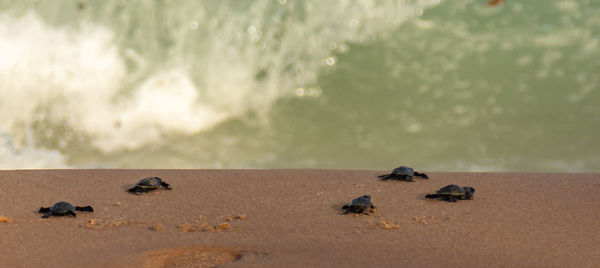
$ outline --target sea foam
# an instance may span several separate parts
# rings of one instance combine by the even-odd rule
[[[27,148],[56,155],[60,167],[75,148],[83,146],[88,152],[117,153],[159,143],[165,135],[190,135],[210,129],[227,120],[238,117],[249,111],[259,114],[268,112],[273,102],[289,96],[305,96],[318,97],[317,77],[321,74],[336,67],[335,53],[348,53],[348,43],[367,43],[396,28],[408,19],[421,15],[424,9],[441,1],[335,1],[324,3],[320,1],[264,1],[250,3],[214,1],[182,1],[179,5],[162,6],[144,1],[93,3],[76,6],[66,3],[56,3],[33,9],[20,1],[12,2],[0,15],[0,113],[3,117],[0,127],[12,145],[7,151],[17,157]],[[27,143],[28,132],[33,133],[36,148]]]

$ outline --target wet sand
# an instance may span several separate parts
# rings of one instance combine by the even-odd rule
[[[398,181],[380,181],[375,177],[388,171],[320,170],[25,170],[21,171],[1,171],[0,218],[0,267],[210,267],[217,264],[221,267],[527,267],[598,267],[600,255],[600,174],[478,173],[428,173],[430,180],[415,179],[413,183]],[[424,195],[448,184],[470,185],[476,189],[474,200],[454,203],[425,199]],[[96,212],[78,212],[77,217],[51,217],[43,220],[37,212],[41,206],[49,206],[62,199],[78,206],[92,205]],[[372,215],[341,215],[340,207],[354,198],[369,193],[378,211]],[[173,190],[162,190],[139,196],[127,192],[140,178],[157,175],[173,186]]]

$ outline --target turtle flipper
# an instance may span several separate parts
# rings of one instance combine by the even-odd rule
[[[139,188],[136,186],[134,187],[133,187],[129,189],[127,190],[132,193],[136,193],[137,192]]]
[[[374,213],[377,211],[376,205],[375,207],[372,203],[370,206],[369,212]]]
[[[450,197],[445,197],[444,200],[451,202],[457,202],[458,198],[454,196],[448,196]]]
[[[166,189],[171,190],[172,188],[168,183],[161,181],[161,187],[162,187]]]
[[[391,174],[384,174],[386,175],[382,175],[376,176],[382,180],[387,180],[393,177],[392,176]]]
[[[76,210],[81,211],[94,212],[93,208],[91,206],[87,206],[83,207],[76,206],[75,209]]]
[[[431,199],[436,199],[442,197],[442,195],[436,194],[428,194],[424,197]]]
[[[44,214],[41,218],[47,218],[51,216],[53,214],[49,213]]]
[[[50,212],[50,207],[41,207],[38,212],[39,213],[46,213]]]
[[[348,205],[344,205],[342,208],[343,211],[342,214],[346,214],[350,213],[350,210]]]
[[[459,198],[459,199],[464,200],[473,200],[473,195],[467,193],[467,194],[464,195]]]
[[[137,195],[140,195],[145,193],[149,191],[149,189],[145,188],[143,188],[136,186],[134,187],[129,189],[128,191]]]
[[[70,215],[74,217],[76,217],[76,213],[73,213],[75,212],[68,210],[70,211],[68,211],[62,215]]]
[[[429,194],[424,197],[432,199],[437,199],[439,198],[446,201],[453,202],[457,202],[458,198],[459,197],[454,196],[450,196],[446,194]]]
[[[424,174],[426,173],[414,172],[414,176],[418,176],[423,178],[424,179],[429,179],[428,175]]]

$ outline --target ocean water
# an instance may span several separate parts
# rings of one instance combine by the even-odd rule
[[[0,168],[310,168],[389,169],[404,164],[429,171],[487,171],[600,172],[600,1],[584,0],[507,1],[491,8],[482,0],[321,0],[91,1],[4,1],[0,2]]]

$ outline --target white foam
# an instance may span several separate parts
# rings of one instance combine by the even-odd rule
[[[70,168],[66,163],[66,157],[59,152],[54,150],[50,150],[35,148],[32,144],[20,149],[15,148],[11,138],[8,134],[0,132],[0,169],[19,169],[58,168]]]
[[[77,20],[64,24],[48,24],[32,11],[23,16],[0,14],[0,130],[8,133],[17,148],[24,147],[27,128],[50,141],[40,146],[57,146],[66,155],[72,138],[90,142],[90,146],[106,153],[135,149],[160,141],[165,134],[175,133],[189,135],[209,129],[222,122],[251,110],[259,113],[268,111],[271,103],[283,96],[294,96],[297,88],[313,88],[320,73],[339,64],[327,64],[336,52],[346,53],[350,42],[369,42],[378,35],[387,34],[424,7],[435,5],[440,1],[364,1],[353,3],[346,1],[326,2],[317,1],[283,2],[281,6],[265,0],[253,2],[249,7],[232,15],[230,8],[189,8],[184,5],[198,5],[194,0],[156,11],[174,15],[165,33],[157,32],[154,17],[142,17],[138,20],[153,22],[139,25],[148,29],[138,29],[134,24],[111,26],[112,12],[111,5],[92,6],[103,20]],[[35,149],[55,156],[47,156],[63,164],[60,152]],[[172,41],[167,50],[156,49],[158,39]],[[136,6],[126,6],[126,16],[139,16]],[[15,159],[28,152],[10,149]],[[151,34],[138,36],[137,31]],[[140,46],[144,41],[153,45]],[[321,92],[318,87],[310,92]],[[227,5],[217,1],[215,5]],[[159,33],[167,36],[152,36]]]
[[[40,122],[59,124],[64,124],[68,127],[77,130],[82,128],[87,131],[86,124],[96,123],[95,129],[103,129],[113,113],[110,99],[119,89],[119,84],[125,76],[125,69],[116,47],[112,42],[113,35],[108,29],[98,26],[84,26],[77,33],[66,29],[55,29],[44,25],[36,15],[30,13],[19,19],[4,16],[0,20],[0,63],[0,71],[3,75],[0,84],[1,95],[0,104],[0,112],[4,118],[0,123],[0,129],[7,131],[22,142],[26,128]],[[13,35],[16,31],[20,34]]]
[[[124,148],[131,149],[159,139],[163,132],[178,131],[189,134],[213,125],[226,118],[225,114],[198,103],[197,89],[183,69],[164,70],[151,76],[138,87],[130,97],[119,97],[119,91],[126,75],[124,63],[114,42],[112,32],[104,27],[88,25],[78,31],[52,28],[44,25],[36,15],[31,13],[17,20],[4,17],[0,23],[0,71],[4,76],[0,83],[1,94],[0,111],[4,118],[0,123],[0,129],[8,130],[22,141],[25,134],[23,126],[31,126],[41,121],[55,125],[64,124],[75,132],[90,137],[94,146],[105,151],[111,151]],[[8,29],[21,29],[16,37]]]

